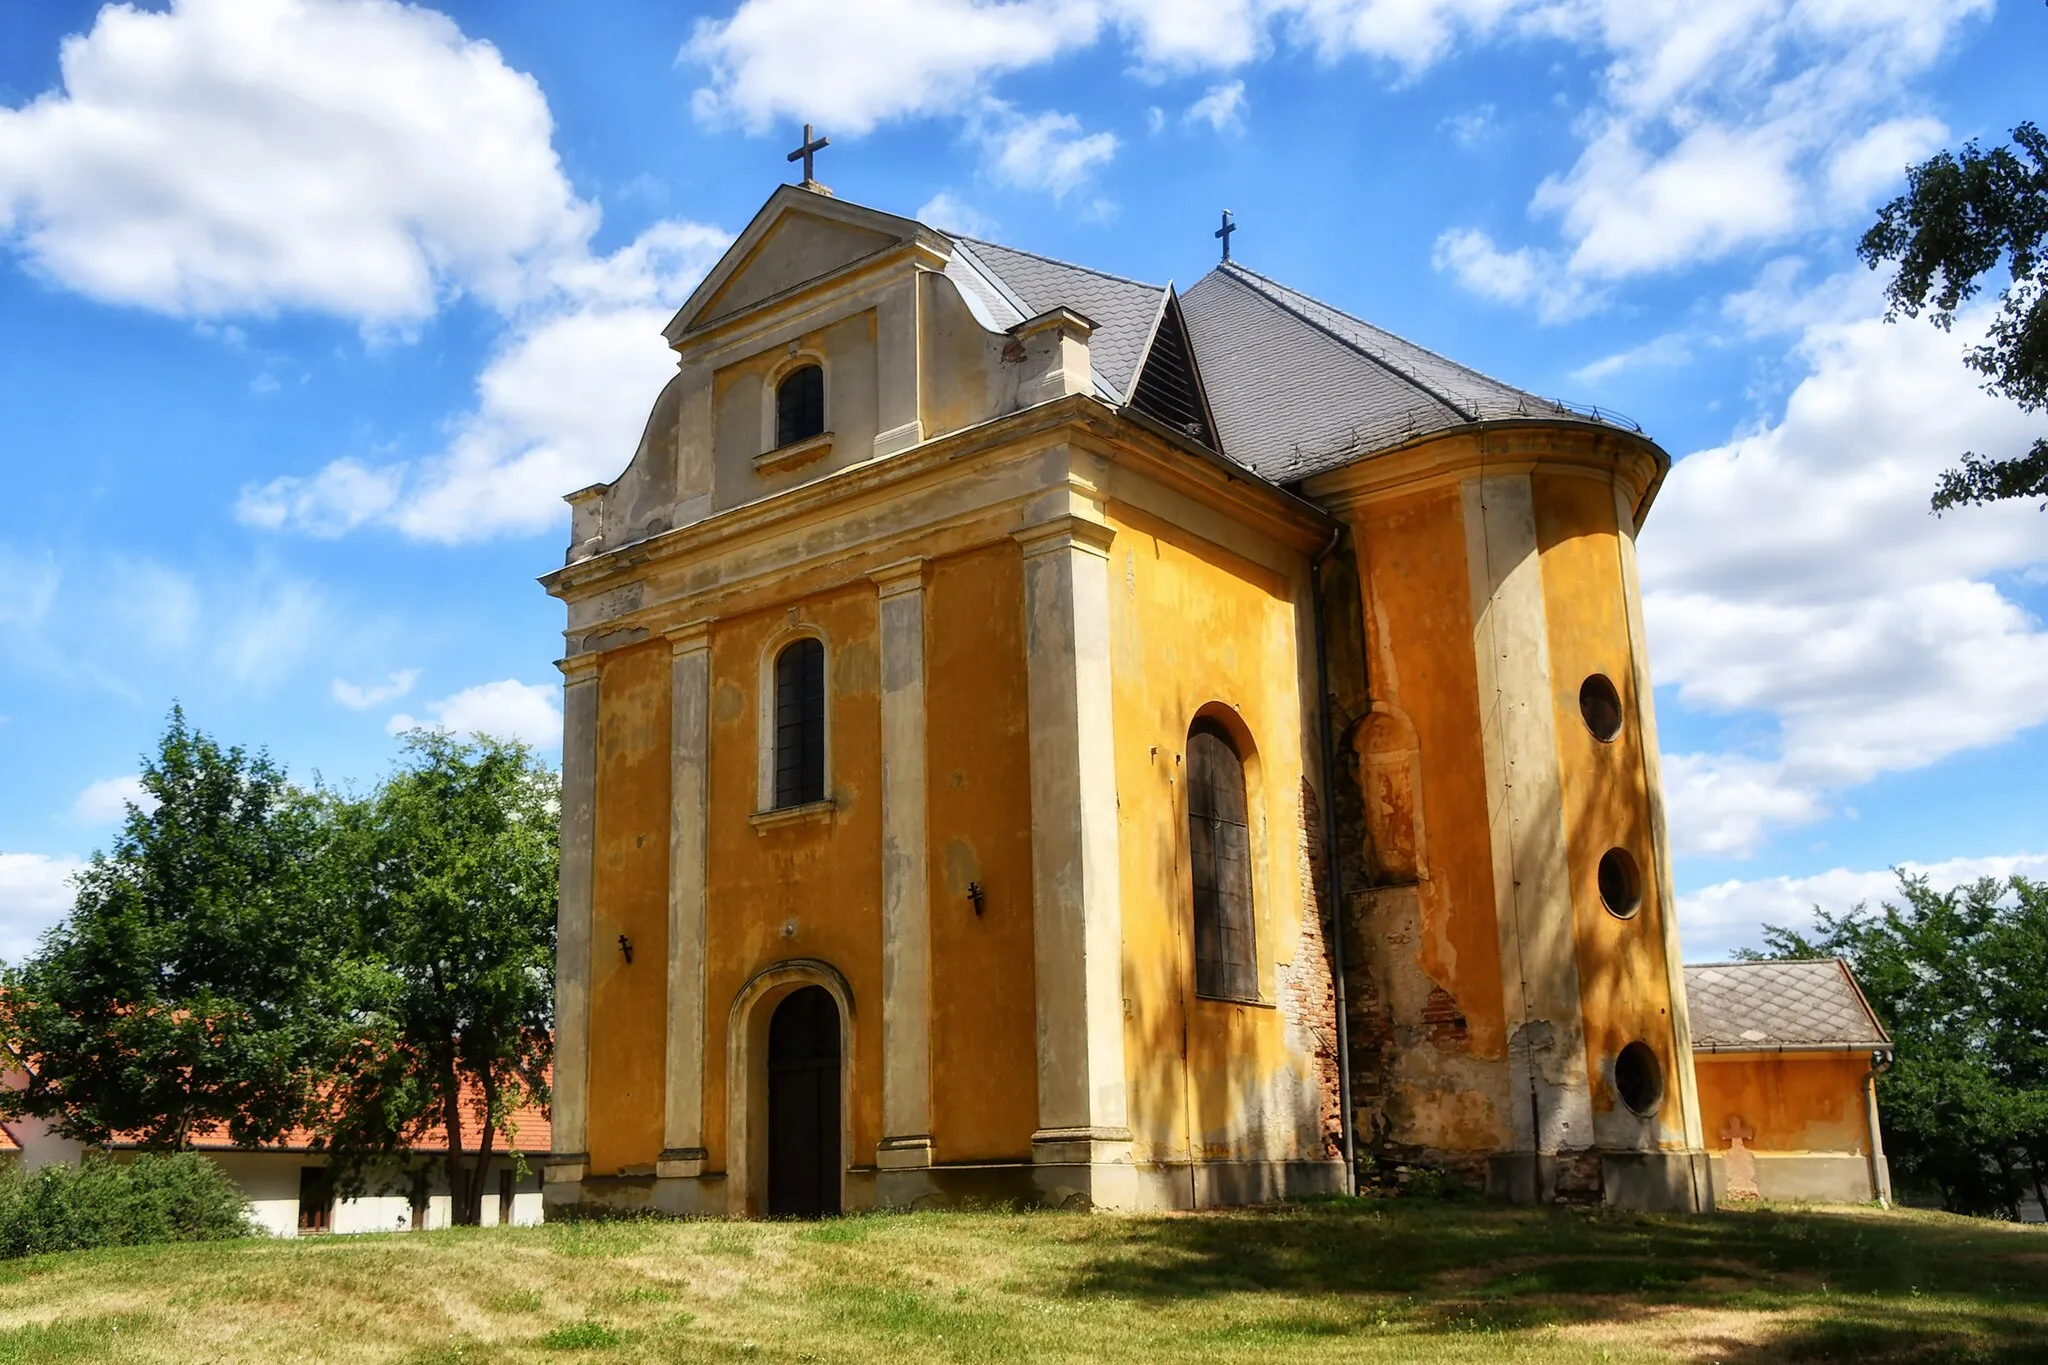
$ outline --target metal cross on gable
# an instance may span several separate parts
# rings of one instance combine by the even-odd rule
[[[1213,235],[1222,241],[1222,260],[1228,262],[1231,258],[1230,237],[1237,229],[1232,212],[1226,208],[1222,213],[1221,226]]]
[[[830,145],[829,138],[814,137],[812,124],[805,123],[803,133],[803,145],[787,154],[787,160],[793,163],[801,160],[803,164],[803,183],[814,183],[813,160],[815,153]]]

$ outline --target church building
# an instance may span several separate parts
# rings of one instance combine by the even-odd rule
[[[566,607],[561,893],[551,1202],[760,1216],[1003,1201],[1109,1208],[1203,1207],[1347,1189],[1347,1161],[1429,1166],[1499,1197],[1695,1210],[1711,1203],[1676,932],[1634,546],[1670,459],[1634,427],[1526,394],[1362,322],[1228,258],[1186,291],[1111,276],[842,201],[811,179],[778,189],[665,329],[677,362],[621,475],[575,493],[568,562],[542,582]]]

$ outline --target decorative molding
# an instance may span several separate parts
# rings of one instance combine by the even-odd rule
[[[751,464],[755,473],[764,475],[783,472],[815,461],[830,454],[835,433],[827,431],[806,439],[769,450],[752,458]]]
[[[1115,535],[1115,529],[1101,522],[1077,515],[1067,515],[1013,532],[1013,538],[1019,543],[1026,558],[1068,549],[1076,549],[1106,560]]]
[[[659,1178],[695,1178],[704,1174],[708,1164],[708,1151],[700,1146],[691,1148],[665,1149],[661,1152],[654,1166],[654,1173]]]
[[[556,666],[564,676],[564,688],[596,683],[602,659],[602,651],[589,651],[570,656],[556,661]]]
[[[804,823],[830,823],[837,809],[836,799],[827,796],[824,800],[787,807],[758,811],[748,816],[750,825],[762,831]]]
[[[872,572],[869,577],[876,585],[879,597],[885,600],[906,592],[920,591],[924,585],[923,578],[926,561],[923,557],[915,557],[890,564]]]
[[[699,618],[661,631],[670,642],[673,654],[677,656],[709,651],[709,634],[712,623],[712,618]]]
[[[924,442],[924,434],[921,420],[915,420],[877,434],[872,443],[872,453],[875,458],[884,458],[912,448]]]

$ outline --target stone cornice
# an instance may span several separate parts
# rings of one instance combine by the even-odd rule
[[[1611,427],[1538,418],[1482,422],[1416,439],[1303,481],[1302,492],[1340,515],[1356,508],[1432,488],[1452,486],[1479,474],[1550,473],[1580,476],[1624,487],[1639,529],[1670,465],[1670,457],[1648,437]]]
[[[986,526],[978,538],[990,540],[1071,509],[1098,512],[1108,493],[1070,455],[1041,470],[1020,469],[1063,448],[1122,464],[1288,547],[1307,553],[1326,542],[1333,523],[1312,505],[1202,452],[1184,449],[1118,414],[1092,395],[1074,395],[955,432],[885,459],[872,461],[552,572],[539,580],[550,594],[574,604],[627,582],[715,563],[776,539],[912,497],[948,505],[880,526],[873,534],[815,546],[800,560],[742,572],[720,585],[721,592],[736,592],[744,583],[828,560],[846,562],[850,579],[873,573],[871,555],[900,558],[904,538],[974,523]],[[699,611],[688,593],[605,616],[609,629],[635,625],[661,630],[680,611]],[[958,484],[964,496],[951,500],[923,496]],[[586,620],[571,630],[578,637],[597,625]],[[960,481],[969,461],[976,481]]]

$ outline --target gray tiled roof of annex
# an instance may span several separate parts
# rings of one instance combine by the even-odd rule
[[[1165,289],[995,244],[957,235],[980,262],[1029,308],[1031,317],[1062,305],[1082,314],[1096,325],[1089,346],[1094,372],[1119,402],[1128,392],[1164,301]]]
[[[1599,421],[1470,369],[1286,287],[1231,261],[1213,270],[1181,297],[1183,310],[1226,453],[1274,482],[1291,483],[1404,441],[1480,421],[1525,417],[1594,422]]]
[[[1748,962],[1685,967],[1684,974],[1694,1047],[1703,1052],[1809,1048],[1876,1049],[1891,1045],[1843,963],[1834,959]]]

